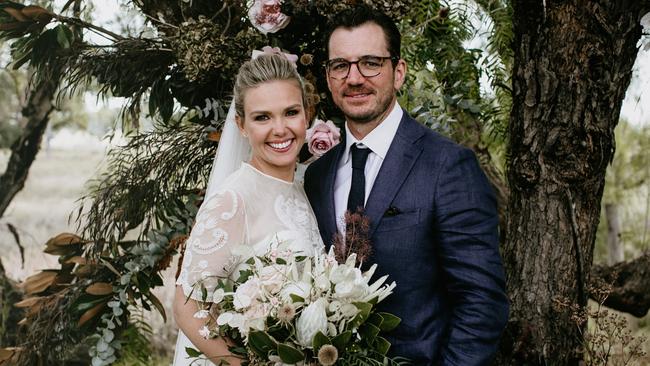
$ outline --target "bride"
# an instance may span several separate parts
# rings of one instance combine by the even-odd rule
[[[200,350],[207,358],[217,363],[223,359],[231,365],[239,365],[242,360],[228,353],[228,344],[221,338],[205,339],[199,333],[206,320],[193,317],[203,296],[199,291],[192,292],[192,286],[201,280],[208,292],[207,299],[211,299],[217,277],[229,277],[237,263],[231,251],[234,246],[242,244],[250,246],[258,255],[268,251],[271,246],[291,243],[293,251],[309,255],[324,249],[315,218],[302,187],[294,178],[297,156],[304,141],[307,126],[305,86],[293,63],[281,54],[264,53],[242,65],[235,80],[233,107],[229,112],[205,198],[187,243],[174,301],[174,314],[180,330],[173,365],[213,365],[211,361],[191,359],[184,348],[190,347]]]

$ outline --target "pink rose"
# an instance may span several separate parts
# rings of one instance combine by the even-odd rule
[[[306,131],[306,139],[310,153],[317,157],[320,157],[340,142],[340,130],[335,126],[333,122],[329,120],[325,122],[319,119],[315,119],[313,126]]]
[[[253,4],[249,10],[248,14],[251,22],[254,27],[264,34],[270,33],[274,33],[286,27],[291,18],[280,12],[282,0],[254,0]]]

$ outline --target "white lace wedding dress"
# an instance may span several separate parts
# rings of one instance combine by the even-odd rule
[[[194,227],[187,242],[180,275],[177,281],[186,295],[190,295],[193,284],[202,279],[208,293],[207,299],[211,299],[216,280],[212,284],[208,282],[214,276],[228,276],[233,270],[237,260],[231,253],[232,248],[240,244],[248,245],[258,254],[263,254],[274,246],[290,244],[291,249],[309,255],[325,250],[319,234],[315,217],[301,184],[297,182],[290,183],[265,174],[244,162],[241,167],[227,178],[219,191],[206,199],[199,210]],[[179,331],[173,366],[200,365],[214,365],[208,361],[192,361],[185,352],[186,347],[196,348],[183,333]],[[201,301],[201,291],[193,291],[192,298]]]

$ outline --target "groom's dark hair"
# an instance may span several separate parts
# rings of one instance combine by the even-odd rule
[[[394,21],[387,15],[366,5],[361,5],[350,8],[330,17],[324,36],[324,43],[327,56],[329,53],[329,42],[332,34],[337,28],[352,29],[358,27],[366,23],[374,23],[381,27],[384,33],[390,56],[394,58],[392,61],[394,67],[397,63],[397,59],[401,58],[400,50],[401,44],[401,35]]]

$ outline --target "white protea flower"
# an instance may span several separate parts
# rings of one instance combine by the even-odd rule
[[[312,344],[313,338],[319,331],[325,334],[328,332],[328,324],[326,312],[327,303],[325,299],[321,298],[308,305],[302,312],[296,323],[296,337],[299,344],[306,348],[312,348]]]

